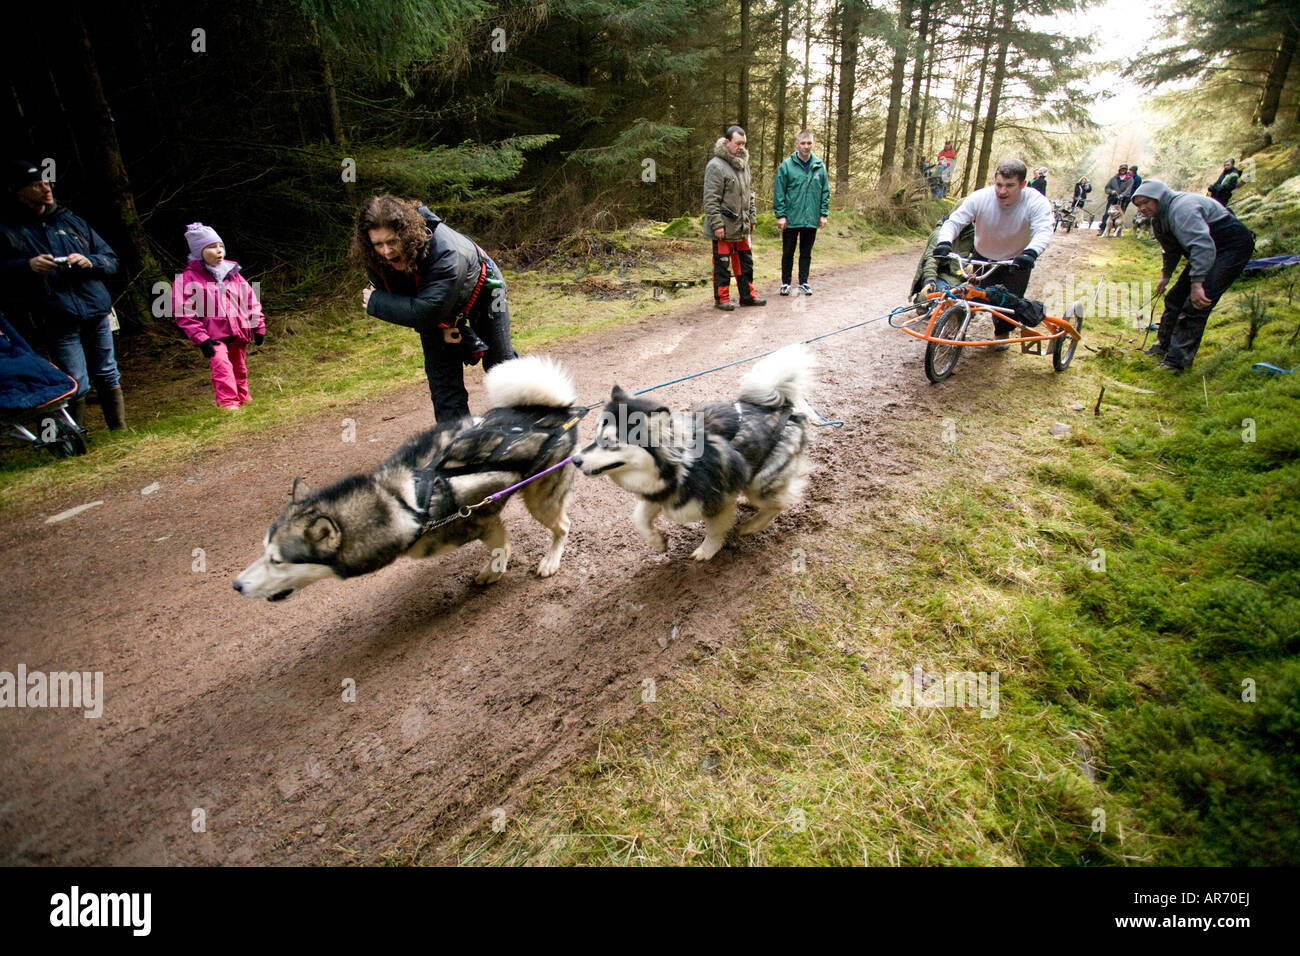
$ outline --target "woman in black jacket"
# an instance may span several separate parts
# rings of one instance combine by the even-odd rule
[[[482,357],[485,371],[518,355],[511,346],[506,291],[498,266],[471,239],[451,229],[423,205],[386,194],[367,199],[358,214],[352,248],[353,259],[364,266],[371,285],[361,292],[366,314],[416,330],[421,338],[426,373],[437,422],[469,415],[468,394],[464,386],[463,365],[474,365]]]
[[[1072,207],[1081,209],[1084,207],[1087,196],[1093,188],[1086,177],[1081,177],[1076,183],[1074,187]]]

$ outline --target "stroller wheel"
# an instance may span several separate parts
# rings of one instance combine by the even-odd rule
[[[43,446],[57,459],[79,456],[86,453],[87,448],[82,431],[78,428],[72,425],[62,417],[53,419],[56,431],[54,439]]]

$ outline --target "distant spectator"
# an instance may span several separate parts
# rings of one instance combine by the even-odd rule
[[[1207,190],[1208,195],[1215,199],[1226,207],[1230,201],[1233,192],[1240,182],[1240,172],[1235,166],[1234,158],[1229,158],[1224,164],[1222,172],[1216,181]]]
[[[1241,272],[1253,251],[1255,235],[1230,212],[1210,198],[1172,190],[1159,180],[1148,180],[1137,192],[1134,203],[1139,212],[1151,219],[1153,234],[1163,249],[1162,276],[1154,292],[1163,293],[1180,259],[1186,256],[1188,264],[1172,288],[1167,291],[1157,341],[1147,352],[1161,361],[1160,369],[1177,373],[1193,364],[1211,310]]]
[[[1098,232],[1099,236],[1104,233],[1108,220],[1109,211],[1112,206],[1119,206],[1122,213],[1131,197],[1133,186],[1128,164],[1120,164],[1116,176],[1112,177],[1105,187],[1106,195],[1106,205],[1101,214],[1101,226]]]
[[[799,293],[810,295],[809,277],[811,253],[818,229],[827,226],[830,192],[828,175],[824,162],[812,152],[815,137],[805,129],[796,136],[796,150],[782,162],[776,173],[773,190],[773,210],[782,233],[781,285],[780,295],[789,295],[796,244],[799,248]]]
[[[940,199],[944,199],[951,180],[953,159],[940,153],[937,165],[937,174],[939,181],[939,186],[937,194],[933,198]]]
[[[955,161],[955,150],[951,141],[946,140],[943,149],[938,153],[938,160],[948,159],[951,166]]]
[[[1138,166],[1130,164],[1130,173],[1132,180],[1132,185],[1128,200],[1124,201],[1122,210],[1126,211],[1132,196],[1136,194],[1136,190],[1142,185],[1143,181],[1142,177],[1138,173]]]
[[[226,259],[224,243],[214,229],[196,221],[187,227],[185,238],[189,251],[189,261],[183,273],[177,277],[173,290],[173,315],[178,326],[209,361],[215,404],[222,409],[237,410],[250,400],[245,351],[250,342],[260,346],[265,338],[266,327],[261,305],[251,284],[245,279],[237,262]]]
[[[1072,208],[1082,209],[1085,205],[1087,195],[1092,191],[1092,187],[1089,181],[1086,177],[1081,177],[1074,186]]]
[[[1030,187],[1038,191],[1045,196],[1047,189],[1047,177],[1048,169],[1045,167],[1039,167],[1036,171],[1035,177],[1029,184]]]
[[[103,279],[118,272],[118,256],[84,220],[55,202],[51,186],[32,163],[16,161],[6,171],[6,185],[11,204],[0,227],[0,264],[7,293],[30,313],[33,324],[48,345],[55,363],[77,382],[77,391],[68,409],[79,425],[85,425],[86,397],[93,377],[106,423],[111,430],[126,429],[125,410],[111,327],[112,298]]]

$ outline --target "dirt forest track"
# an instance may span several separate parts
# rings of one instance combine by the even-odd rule
[[[105,504],[53,525],[42,512],[11,515],[0,530],[0,561],[6,592],[0,618],[0,671],[103,671],[105,704],[98,720],[68,709],[0,709],[0,861],[12,864],[260,864],[377,863],[397,847],[432,833],[436,863],[438,839],[481,824],[495,807],[509,808],[519,787],[572,763],[593,748],[601,728],[630,714],[640,701],[641,682],[691,665],[690,656],[731,643],[759,588],[790,565],[792,536],[838,527],[842,515],[906,480],[911,466],[894,439],[907,422],[959,414],[967,402],[1000,400],[990,386],[1031,380],[1042,410],[1060,406],[1070,375],[1055,376],[1049,359],[971,349],[950,381],[931,387],[923,376],[921,344],[881,322],[812,345],[821,364],[813,404],[846,426],[816,429],[807,500],[754,538],[735,539],[707,566],[689,560],[702,526],[668,526],[669,554],[651,554],[631,527],[632,498],[610,482],[577,477],[572,530],[560,572],[548,580],[532,574],[548,535],[513,501],[504,514],[516,554],[504,579],[483,589],[471,581],[484,555],[477,543],[436,561],[401,561],[371,576],[319,583],[279,604],[238,598],[230,580],[259,554],[265,528],[284,505],[295,474],[319,485],[370,466],[433,420],[423,381],[385,400],[349,407],[221,452],[201,454],[169,474],[143,475],[51,508],[49,514],[100,498]],[[815,293],[800,310],[765,281],[768,307],[719,313],[698,297],[621,330],[590,336],[551,352],[572,372],[584,402],[603,401],[613,383],[639,388],[882,314],[905,299],[917,256],[909,252],[814,276]],[[731,396],[744,366],[656,391],[673,407]],[[1040,260],[1031,289],[1063,273],[1091,236],[1059,236]],[[483,410],[482,372],[468,371],[472,409]],[[356,442],[341,441],[345,417],[356,420]],[[346,679],[355,681],[356,703],[342,700]],[[204,833],[191,827],[196,807],[205,813]],[[201,547],[206,570],[193,570]]]

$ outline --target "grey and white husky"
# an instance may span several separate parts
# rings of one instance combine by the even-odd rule
[[[688,413],[675,413],[657,402],[631,397],[616,385],[597,425],[595,439],[573,462],[589,477],[604,475],[640,498],[633,515],[634,526],[650,547],[663,551],[668,545],[653,523],[661,511],[676,522],[705,521],[706,536],[691,557],[703,562],[715,557],[735,523],[738,500],[742,494],[757,512],[738,526],[738,534],[753,534],[766,528],[776,516],[800,500],[807,472],[808,413],[807,396],[813,362],[807,350],[797,345],[784,348],[763,359],[741,381],[736,401],[698,404]]]
[[[236,578],[232,586],[245,597],[278,601],[323,578],[348,578],[378,570],[401,556],[426,559],[479,539],[490,551],[488,560],[474,580],[483,585],[501,578],[511,552],[500,514],[509,495],[446,522],[455,514],[571,456],[577,445],[574,386],[562,368],[546,358],[528,357],[499,364],[485,376],[485,388],[493,407],[482,417],[445,422],[413,438],[369,474],[352,475],[314,492],[295,478],[290,503],[268,529],[263,555]],[[522,487],[521,495],[530,514],[552,532],[552,542],[536,571],[542,577],[557,572],[570,526],[568,514],[574,470],[570,463]]]

